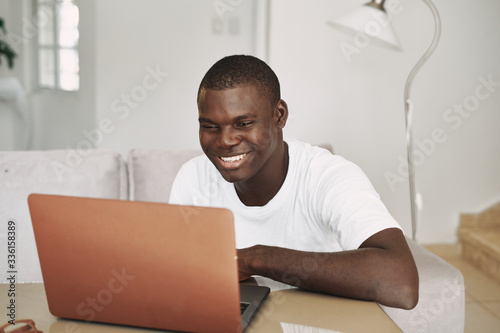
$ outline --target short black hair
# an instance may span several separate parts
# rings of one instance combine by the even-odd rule
[[[203,78],[198,89],[197,99],[199,102],[199,97],[202,90],[206,89],[223,90],[234,88],[243,85],[250,84],[257,88],[260,93],[269,100],[272,108],[280,101],[280,86],[278,78],[272,69],[263,61],[253,56],[247,55],[231,55],[223,58],[215,63],[207,72]]]

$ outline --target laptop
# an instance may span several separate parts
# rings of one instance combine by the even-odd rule
[[[174,205],[158,203],[36,194],[30,194],[28,201],[49,309],[55,317],[166,330],[193,332],[241,332],[247,327],[256,311],[270,291],[267,287],[239,283],[238,276],[233,216],[228,209]]]

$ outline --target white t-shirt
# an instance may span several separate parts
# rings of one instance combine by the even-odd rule
[[[276,246],[304,251],[327,252],[356,249],[369,237],[382,230],[395,227],[400,228],[399,224],[392,218],[368,179],[358,166],[337,155],[333,155],[327,150],[294,140],[288,140],[289,154],[289,167],[285,181],[276,196],[264,206],[246,206],[240,201],[233,184],[225,181],[214,166],[205,155],[194,158],[182,166],[174,181],[169,203],[178,204],[229,208],[233,213],[235,218],[236,248],[244,248],[258,244]]]

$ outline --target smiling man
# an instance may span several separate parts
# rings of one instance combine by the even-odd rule
[[[387,210],[365,175],[356,165],[323,149],[294,140],[283,141],[283,131],[288,115],[288,105],[281,99],[279,81],[272,69],[262,61],[252,56],[237,55],[221,59],[208,70],[198,89],[199,137],[201,146],[205,154],[186,163],[179,172],[173,184],[170,202],[178,204],[221,207],[229,208],[234,213],[240,279],[244,279],[254,275],[259,275],[306,289],[341,296],[375,301],[388,306],[412,309],[418,301],[418,274],[410,251],[400,227]]]

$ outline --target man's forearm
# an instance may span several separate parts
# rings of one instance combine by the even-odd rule
[[[418,299],[418,275],[412,257],[406,253],[407,249],[399,249],[400,245],[393,248],[366,247],[355,250],[331,253],[319,253],[298,251],[276,247],[262,246],[258,245],[247,249],[239,250],[240,272],[244,275],[261,275],[279,281],[306,289],[336,295],[366,300],[372,300],[388,306],[404,308],[414,308]]]

